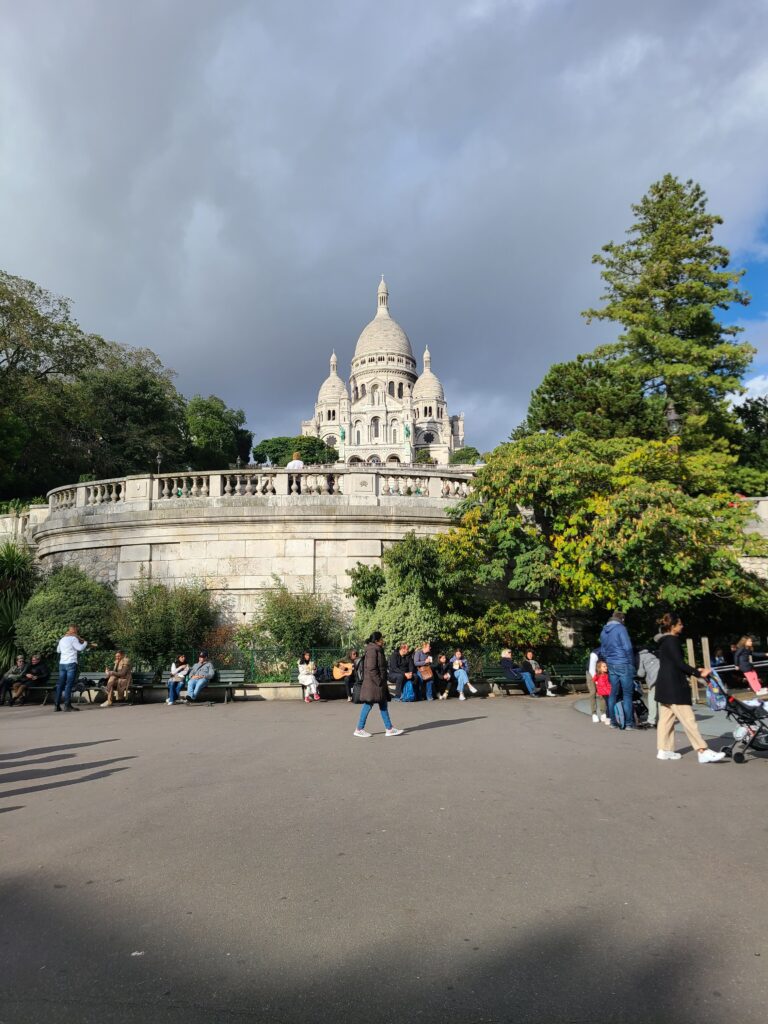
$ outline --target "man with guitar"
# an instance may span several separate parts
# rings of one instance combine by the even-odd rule
[[[344,680],[347,693],[347,699],[349,703],[353,701],[352,693],[354,669],[359,657],[357,650],[349,650],[349,654],[335,663],[332,668],[333,679],[337,681]]]

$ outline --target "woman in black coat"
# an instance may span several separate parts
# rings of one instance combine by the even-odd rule
[[[383,637],[379,631],[373,633],[367,642],[363,658],[363,677],[360,694],[361,710],[357,728],[353,735],[363,738],[368,738],[372,735],[365,730],[366,720],[374,704],[378,704],[385,727],[387,736],[396,736],[402,734],[403,730],[394,728],[387,709],[389,698],[387,664],[383,649]]]
[[[676,721],[680,722],[691,744],[698,754],[699,763],[710,763],[724,760],[725,754],[709,749],[700,733],[693,711],[689,676],[701,675],[705,677],[710,674],[710,669],[698,669],[685,663],[679,637],[683,629],[683,623],[678,615],[666,613],[659,622],[661,633],[657,648],[659,667],[655,689],[655,694],[658,705],[657,743],[658,747],[657,756],[658,760],[678,760],[682,756],[674,751],[674,734]]]

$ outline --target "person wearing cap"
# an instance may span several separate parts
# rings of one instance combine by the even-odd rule
[[[612,728],[634,729],[633,695],[635,670],[635,659],[633,646],[627,630],[624,624],[625,616],[623,612],[616,610],[603,628],[600,638],[600,647],[603,659],[607,663],[611,687],[611,693],[608,699],[608,715]],[[623,714],[620,718],[616,714],[616,707],[620,702]]]
[[[198,660],[191,669],[187,678],[187,695],[185,699],[187,703],[192,703],[196,702],[199,695],[205,687],[213,678],[215,674],[215,670],[213,665],[209,658],[207,649],[199,652]]]

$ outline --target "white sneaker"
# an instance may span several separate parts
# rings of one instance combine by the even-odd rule
[[[167,705],[171,705],[173,703],[169,697],[165,702]]]
[[[609,722],[607,715],[603,713],[600,717],[600,721],[603,723],[608,724]]]
[[[726,756],[724,752],[717,752],[709,748],[698,754],[698,760],[701,764],[718,762],[724,760]]]
[[[354,736],[362,738],[370,738],[372,734],[362,729],[356,729],[354,732]]]
[[[598,723],[600,722],[600,718],[598,714],[594,713],[593,713],[591,717],[592,717],[592,722],[594,723]]]
[[[478,692],[477,688],[475,688],[472,684],[468,684],[469,691],[473,694],[477,694]]]
[[[462,701],[466,700],[465,694],[461,693],[459,695],[459,700]]]
[[[396,728],[387,729],[385,733],[386,736],[398,736],[403,734],[404,730]]]
[[[681,754],[674,751],[665,750],[659,749],[657,752],[657,759],[662,760],[677,760],[681,759]]]

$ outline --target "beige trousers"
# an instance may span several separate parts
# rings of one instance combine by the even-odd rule
[[[658,708],[657,745],[659,750],[674,751],[674,736],[675,722],[679,720],[694,750],[698,751],[706,748],[707,744],[702,737],[695,719],[693,708],[689,705],[665,704],[659,703]]]

